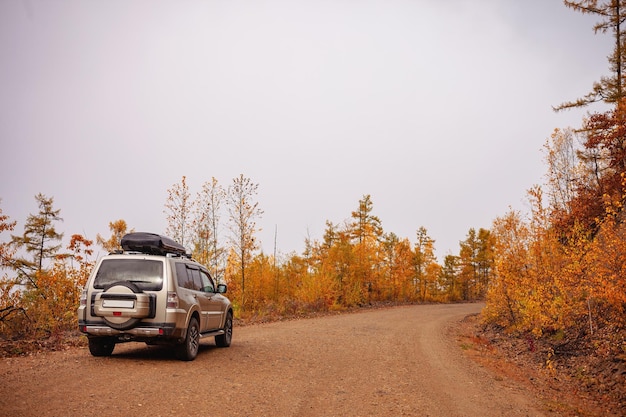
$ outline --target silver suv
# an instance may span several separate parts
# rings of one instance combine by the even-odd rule
[[[227,347],[231,345],[233,320],[232,304],[224,294],[228,288],[223,284],[216,285],[206,268],[189,257],[183,247],[171,239],[153,233],[131,233],[124,236],[121,241],[122,251],[116,251],[100,259],[91,274],[82,293],[78,313],[79,330],[88,336],[89,350],[93,356],[108,356],[112,354],[116,343],[136,341],[152,344],[169,344],[175,346],[177,356],[182,360],[192,361],[197,355],[201,338],[214,336],[217,347]]]

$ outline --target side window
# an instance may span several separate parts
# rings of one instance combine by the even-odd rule
[[[193,280],[193,285],[192,289],[199,291],[203,290],[202,289],[202,280],[201,278],[199,269],[193,268],[189,268],[188,271],[189,272]]]
[[[215,292],[215,289],[212,280],[209,275],[205,271],[201,270],[200,273],[202,281],[202,291],[207,292]]]
[[[185,263],[180,262],[176,264],[176,273],[178,286],[184,288],[190,289],[194,289],[194,284],[192,278],[188,272],[192,272],[187,267]]]

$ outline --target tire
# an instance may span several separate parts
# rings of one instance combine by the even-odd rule
[[[88,341],[89,350],[92,356],[98,357],[102,357],[111,356],[115,346],[115,340],[111,338],[89,338]]]
[[[227,314],[223,330],[224,330],[224,334],[215,336],[215,342],[218,347],[230,347],[232,339],[233,323],[233,316],[231,310]]]
[[[183,343],[177,346],[177,356],[180,360],[187,361],[191,361],[195,359],[197,355],[199,349],[200,339],[200,334],[198,322],[196,318],[192,317],[190,320],[186,334],[185,339]]]
[[[131,318],[126,321],[122,323],[116,323],[115,321],[109,320],[105,317],[102,317],[108,326],[114,329],[118,330],[123,331],[131,329],[135,327],[141,322],[141,318]],[[129,289],[135,294],[139,294],[143,292],[137,285],[129,281],[118,281],[108,285],[103,289],[103,293],[105,293],[111,289],[117,286],[121,286],[125,287]]]

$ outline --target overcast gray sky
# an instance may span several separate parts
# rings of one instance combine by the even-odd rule
[[[438,255],[455,254],[470,228],[490,228],[492,221],[512,208],[525,210],[526,189],[543,181],[545,169],[541,147],[555,128],[578,127],[587,109],[554,114],[550,106],[585,95],[596,80],[607,73],[611,36],[592,34],[593,19],[566,8],[560,0],[236,0],[174,1],[0,0],[0,208],[18,223],[15,234],[21,234],[27,214],[38,212],[34,196],[40,192],[52,198],[64,221],[56,227],[68,237],[78,232],[93,240],[97,233],[109,236],[108,222],[122,218],[135,230],[165,232],[164,205],[168,189],[185,175],[193,195],[213,176],[226,187],[241,173],[259,185],[257,199],[263,212],[259,237],[266,253],[273,253],[275,229],[280,253],[302,252],[305,238],[322,239],[326,220],[343,223],[366,193],[372,196],[374,214],[381,219],[384,230],[415,241],[416,230],[423,225],[434,240]]]

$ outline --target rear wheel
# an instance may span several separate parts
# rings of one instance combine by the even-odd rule
[[[215,336],[215,342],[218,347],[229,347],[231,344],[232,337],[233,319],[232,312],[229,311],[227,314],[224,327],[224,334]]]
[[[102,357],[111,355],[114,349],[115,345],[115,340],[111,338],[89,338],[88,340],[89,350],[92,355],[96,357]]]
[[[177,346],[177,356],[180,360],[189,361],[194,360],[197,355],[199,349],[200,339],[200,335],[198,322],[196,318],[191,318],[189,325],[187,330],[185,339],[183,343]]]

